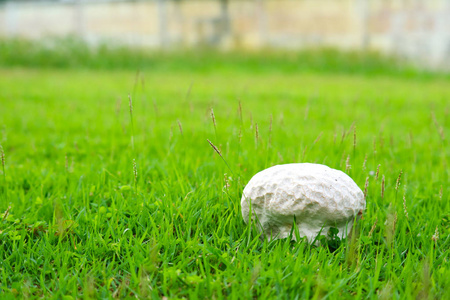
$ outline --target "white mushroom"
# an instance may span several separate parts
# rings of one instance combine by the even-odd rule
[[[339,229],[338,236],[344,239],[351,230],[355,217],[361,215],[366,205],[363,193],[353,180],[345,173],[320,164],[302,163],[294,163],[274,166],[257,173],[249,182],[244,189],[241,204],[243,220],[248,224],[250,214],[252,220],[258,220],[258,228],[269,240],[289,237],[295,220],[299,235],[306,238],[310,242],[314,241],[318,234],[327,236],[330,227]],[[292,235],[295,240],[295,234]]]

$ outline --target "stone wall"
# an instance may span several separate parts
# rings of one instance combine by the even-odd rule
[[[413,1],[389,0],[230,0],[226,10],[218,0],[195,0],[173,1],[158,0],[148,1],[94,1],[74,0],[61,2],[26,2],[8,1],[0,6],[0,35],[31,38],[40,38],[50,36],[78,35],[92,44],[105,41],[152,47],[176,47],[206,44],[225,48],[240,47],[250,48],[269,47],[297,48],[316,46],[329,46],[347,49],[372,48],[426,61],[431,65],[439,65],[450,60],[450,0],[419,0]]]

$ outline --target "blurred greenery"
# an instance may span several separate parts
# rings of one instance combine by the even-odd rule
[[[105,69],[143,70],[190,71],[209,73],[216,72],[219,68],[222,72],[231,71],[285,73],[310,72],[374,75],[388,75],[393,76],[420,77],[449,76],[444,74],[422,70],[397,58],[385,56],[376,52],[345,52],[334,49],[309,49],[298,51],[287,51],[268,49],[254,52],[249,50],[220,51],[206,48],[198,49],[190,49],[178,48],[174,50],[161,51],[107,44],[91,47],[77,38],[64,38],[62,39],[49,39],[42,41],[34,41],[19,39],[8,39],[0,40],[0,67],[66,68]]]

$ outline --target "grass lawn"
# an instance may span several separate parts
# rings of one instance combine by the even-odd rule
[[[191,69],[177,70],[147,67],[140,72],[132,69],[30,67],[5,65],[0,68],[0,141],[6,159],[0,171],[0,297],[37,297],[65,299],[86,298],[182,298],[197,299],[278,298],[282,299],[321,298],[448,299],[450,282],[450,230],[449,177],[450,83],[446,76],[412,76],[385,73],[369,74],[314,70],[285,72],[274,67],[268,71],[235,64],[229,68]],[[247,226],[241,218],[240,201],[243,187],[256,172],[273,165],[294,162],[322,163],[347,172],[363,190],[368,177],[367,208],[351,239],[314,246],[285,239],[272,242],[261,241],[254,227]],[[229,168],[208,143],[207,138],[219,148]],[[132,96],[132,115],[129,108],[128,93]],[[211,117],[211,108],[214,112],[216,127]]]

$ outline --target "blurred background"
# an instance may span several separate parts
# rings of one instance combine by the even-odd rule
[[[103,43],[113,43],[162,49],[178,49],[182,47],[208,46],[223,49],[260,49],[264,48],[301,49],[315,47],[329,47],[346,50],[374,50],[390,55],[396,55],[432,68],[450,68],[450,0],[315,0],[89,0],[13,0],[0,0],[0,37],[12,38],[40,39],[51,37],[77,36],[91,45]]]

